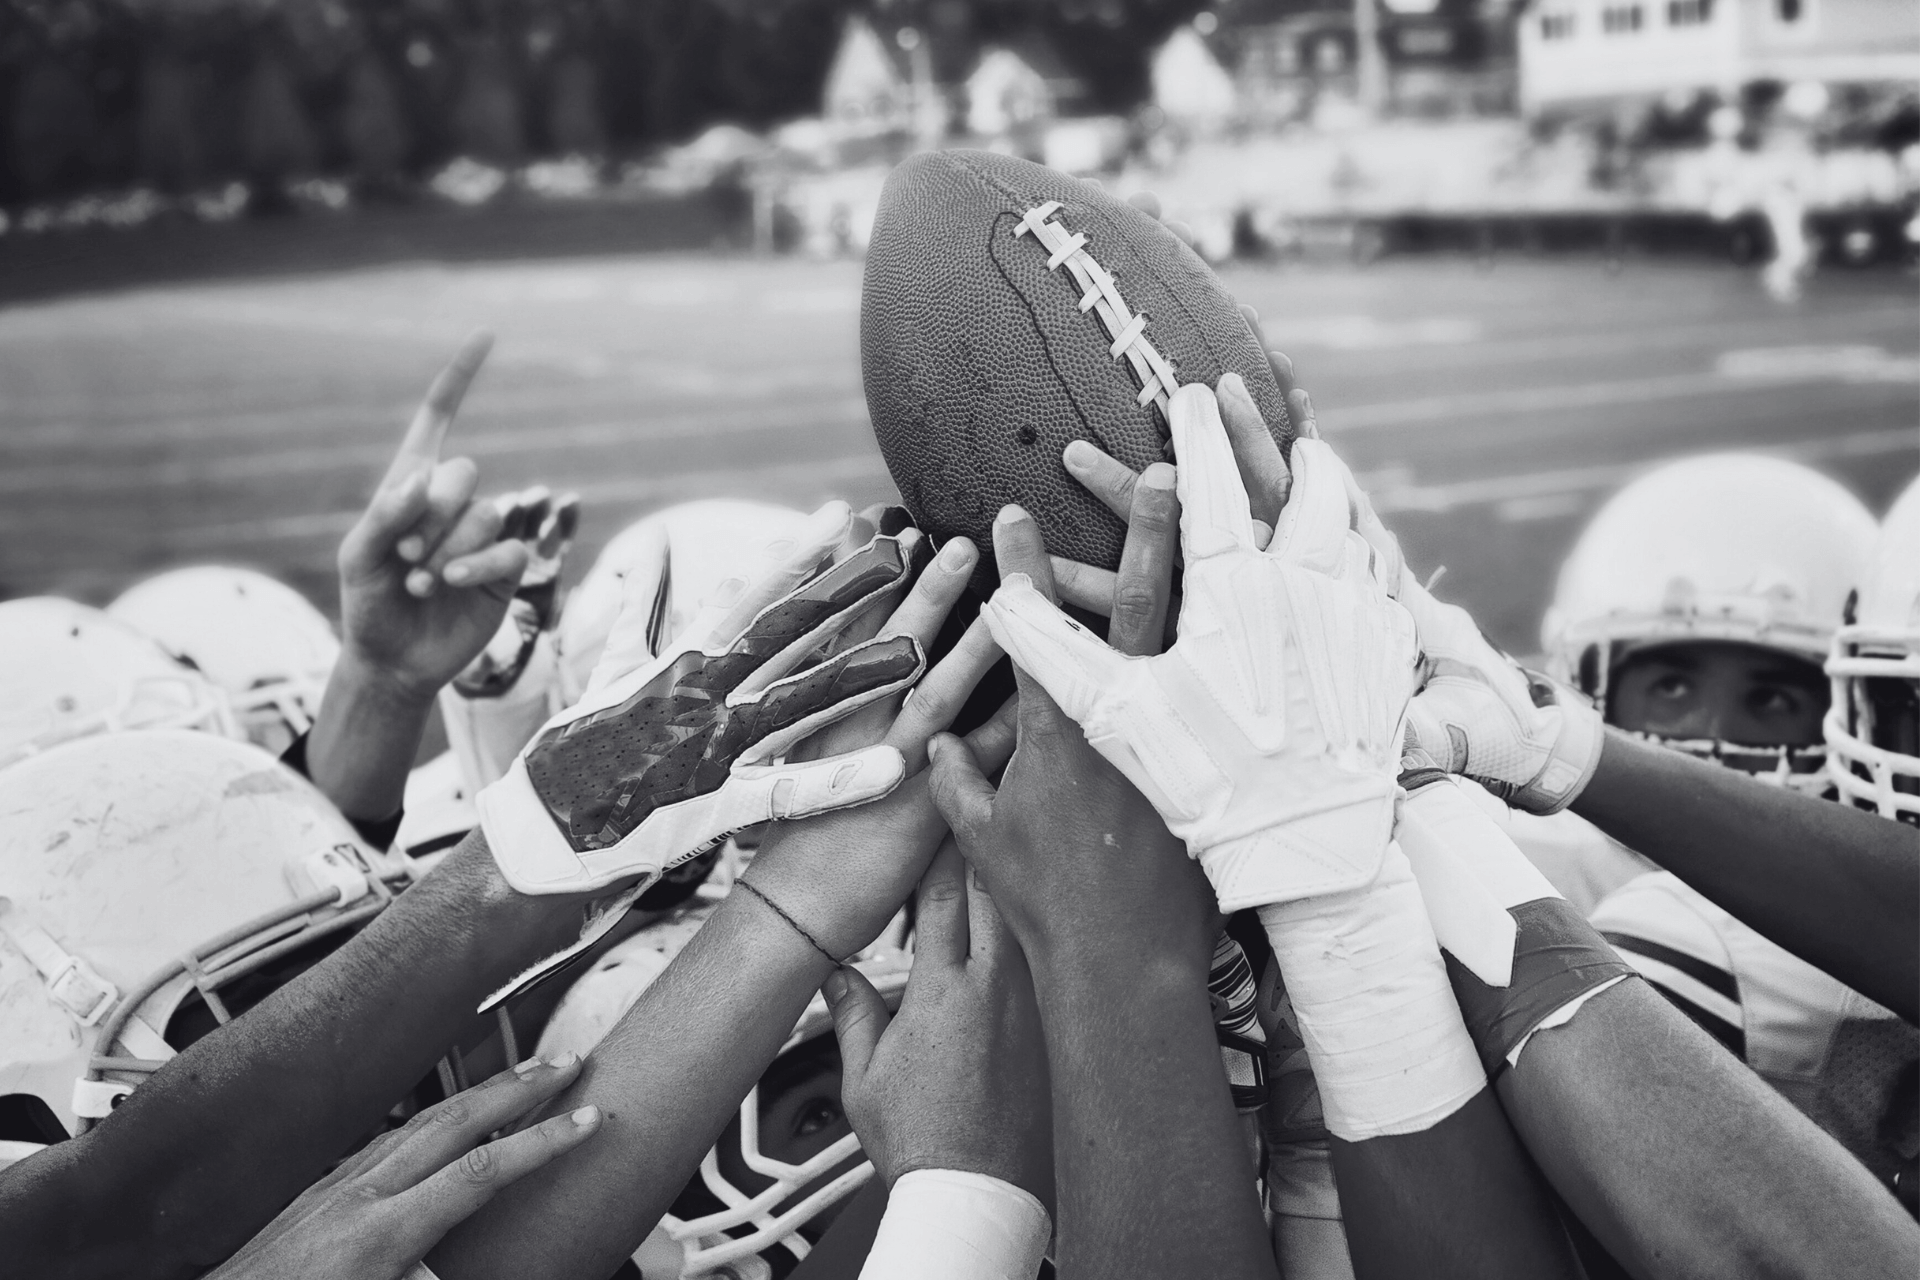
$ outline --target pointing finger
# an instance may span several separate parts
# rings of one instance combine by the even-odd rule
[[[425,400],[416,412],[382,483],[390,484],[409,472],[430,468],[438,461],[442,444],[467,391],[493,344],[493,334],[483,330],[470,335],[449,363],[436,377]]]

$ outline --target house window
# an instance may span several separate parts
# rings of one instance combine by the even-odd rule
[[[1568,12],[1542,14],[1540,20],[1540,32],[1543,40],[1551,41],[1571,38],[1574,32],[1575,14]]]
[[[1667,10],[1668,24],[1673,27],[1682,27],[1709,24],[1712,18],[1712,0],[1668,0]]]
[[[1643,24],[1643,10],[1640,4],[1610,6],[1604,9],[1602,15],[1602,28],[1605,33],[1614,35],[1631,33],[1639,31]],[[1776,2],[1786,2],[1786,0],[1776,0]]]

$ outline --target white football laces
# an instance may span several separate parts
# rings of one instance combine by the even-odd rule
[[[1049,218],[1063,206],[1057,201],[1048,201],[1028,211],[1013,232],[1015,239],[1030,233],[1050,254],[1047,265],[1049,272],[1065,266],[1083,291],[1078,308],[1083,312],[1094,311],[1112,340],[1109,353],[1113,359],[1127,358],[1141,386],[1136,402],[1143,406],[1154,402],[1166,422],[1171,394],[1179,387],[1173,365],[1146,338],[1147,315],[1133,313],[1120,294],[1113,276],[1086,251],[1087,235],[1070,232]]]

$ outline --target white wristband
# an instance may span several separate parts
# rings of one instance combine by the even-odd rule
[[[1421,895],[1403,852],[1393,843],[1374,882],[1358,890],[1260,907],[1259,913],[1295,1011],[1321,1095],[1328,1131],[1347,1141],[1424,1131],[1453,1113],[1486,1086],[1485,1073],[1461,1017]]]
[[[1050,1240],[1052,1227],[1046,1208],[1029,1192],[989,1175],[952,1170],[912,1170],[895,1181],[875,1240],[859,1278],[867,1280],[1034,1280]]]

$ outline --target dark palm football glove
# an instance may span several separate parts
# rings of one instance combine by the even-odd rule
[[[852,518],[844,503],[817,512],[799,541],[800,550],[731,601],[712,606],[655,659],[646,641],[655,601],[628,599],[582,701],[544,725],[503,778],[478,796],[483,828],[503,875],[516,890],[533,894],[576,893],[640,876],[642,886],[742,827],[772,819],[797,818],[871,802],[888,794],[905,774],[899,751],[885,744],[813,761],[776,763],[775,759],[818,729],[910,686],[925,669],[925,657],[916,639],[901,636],[857,642],[810,667],[803,665],[841,638],[909,581],[926,547],[918,530],[879,534],[840,564],[829,563]]]

